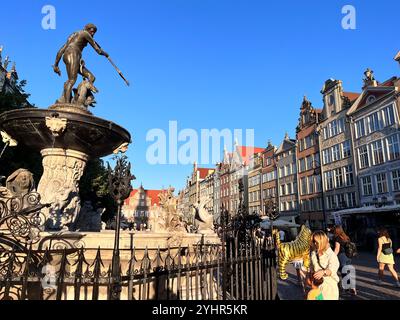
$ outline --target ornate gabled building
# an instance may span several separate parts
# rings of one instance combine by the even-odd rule
[[[296,151],[297,147],[296,140],[291,139],[287,133],[284,139],[280,146],[277,150],[275,156],[276,158],[277,174],[278,199],[279,211],[282,218],[289,221],[294,222],[299,215],[297,177],[297,164]]]
[[[263,195],[262,177],[263,161],[263,153],[258,153],[253,156],[251,161],[254,165],[249,169],[248,176],[248,206],[250,214],[262,214],[263,210],[262,211]]]
[[[335,223],[334,218],[331,213],[341,209],[358,207],[359,203],[358,184],[355,175],[355,165],[353,159],[353,146],[350,125],[346,115],[354,103],[358,98],[360,94],[345,92],[343,90],[342,81],[330,79],[326,81],[321,92],[323,96],[324,108],[323,106],[322,121],[318,126],[319,140],[319,145],[321,157],[321,165],[322,185],[325,197],[324,197],[326,212],[325,220],[326,224]]]
[[[147,224],[149,216],[150,209],[155,206],[159,206],[159,196],[163,190],[147,190],[141,185],[140,188],[132,190],[130,197],[126,199],[124,204],[122,208],[122,215],[130,222],[139,224]]]
[[[277,188],[278,190],[277,179],[277,175],[276,158],[275,156],[277,149],[269,140],[266,150],[262,154],[263,159],[262,170],[263,207],[263,215],[267,212],[268,208],[265,207],[267,201],[272,200],[275,204],[278,208],[278,195]]]
[[[364,85],[362,93],[347,113],[351,123],[351,132],[354,143],[353,150],[355,161],[355,166],[360,188],[360,206],[387,206],[400,204],[400,93],[400,78],[394,77],[382,83],[378,83],[373,76],[373,72],[369,68],[365,73]]]
[[[243,181],[244,192],[243,205],[248,209],[248,169],[253,167],[253,157],[255,154],[263,152],[263,148],[239,146],[236,142],[232,153],[228,153],[225,149],[224,154],[223,162],[219,165],[220,169],[220,181],[221,185],[220,189],[221,193],[221,205],[232,214],[236,214],[239,208],[240,201],[239,186],[239,180]]]
[[[321,163],[317,129],[322,117],[322,110],[314,108],[308,99],[304,97],[301,107],[299,122],[296,135],[298,145],[297,150],[298,184],[300,218],[301,222],[307,224],[313,229],[322,229],[324,224],[324,211],[322,199],[322,189],[320,169]]]

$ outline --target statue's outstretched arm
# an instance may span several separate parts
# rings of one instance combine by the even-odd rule
[[[102,49],[88,32],[85,32],[85,35],[86,39],[88,42],[99,55],[102,55],[108,57],[108,54]]]

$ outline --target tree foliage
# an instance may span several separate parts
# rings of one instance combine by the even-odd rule
[[[33,174],[37,184],[43,172],[41,161],[42,162],[40,153],[36,151],[31,150],[20,144],[16,147],[6,149],[0,161],[0,175],[8,177],[12,173],[18,169],[23,168],[30,170]],[[26,85],[26,81],[24,80],[16,84],[17,92],[0,92],[0,113],[26,107],[32,107],[27,101],[30,95],[25,92],[24,88]],[[5,146],[4,143],[0,141],[0,147],[2,151]]]

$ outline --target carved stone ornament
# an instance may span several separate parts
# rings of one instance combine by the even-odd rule
[[[51,204],[51,208],[45,209],[44,213],[47,219],[46,228],[50,230],[72,229],[81,208],[79,193],[79,182],[83,174],[88,158],[86,154],[77,151],[60,149],[43,149],[42,151],[44,172],[38,187],[38,191],[42,198],[42,203],[47,203]]]
[[[125,153],[127,152],[129,147],[129,143],[123,143],[123,144],[113,151],[113,154]]]
[[[10,137],[6,132],[2,131],[0,132],[1,134],[3,143],[7,144],[11,147],[16,147],[18,144],[18,142]]]
[[[46,125],[47,127],[51,132],[54,137],[58,137],[62,135],[62,134],[66,129],[68,120],[63,118],[58,118],[58,116],[54,116],[52,117],[46,117]]]

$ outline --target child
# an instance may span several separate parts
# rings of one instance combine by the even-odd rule
[[[324,281],[324,280],[322,277],[320,280],[316,280],[312,274],[310,278],[308,278],[308,283],[311,287],[312,288],[308,294],[307,299],[308,300],[324,300],[323,295],[320,289],[318,288],[322,285]]]

